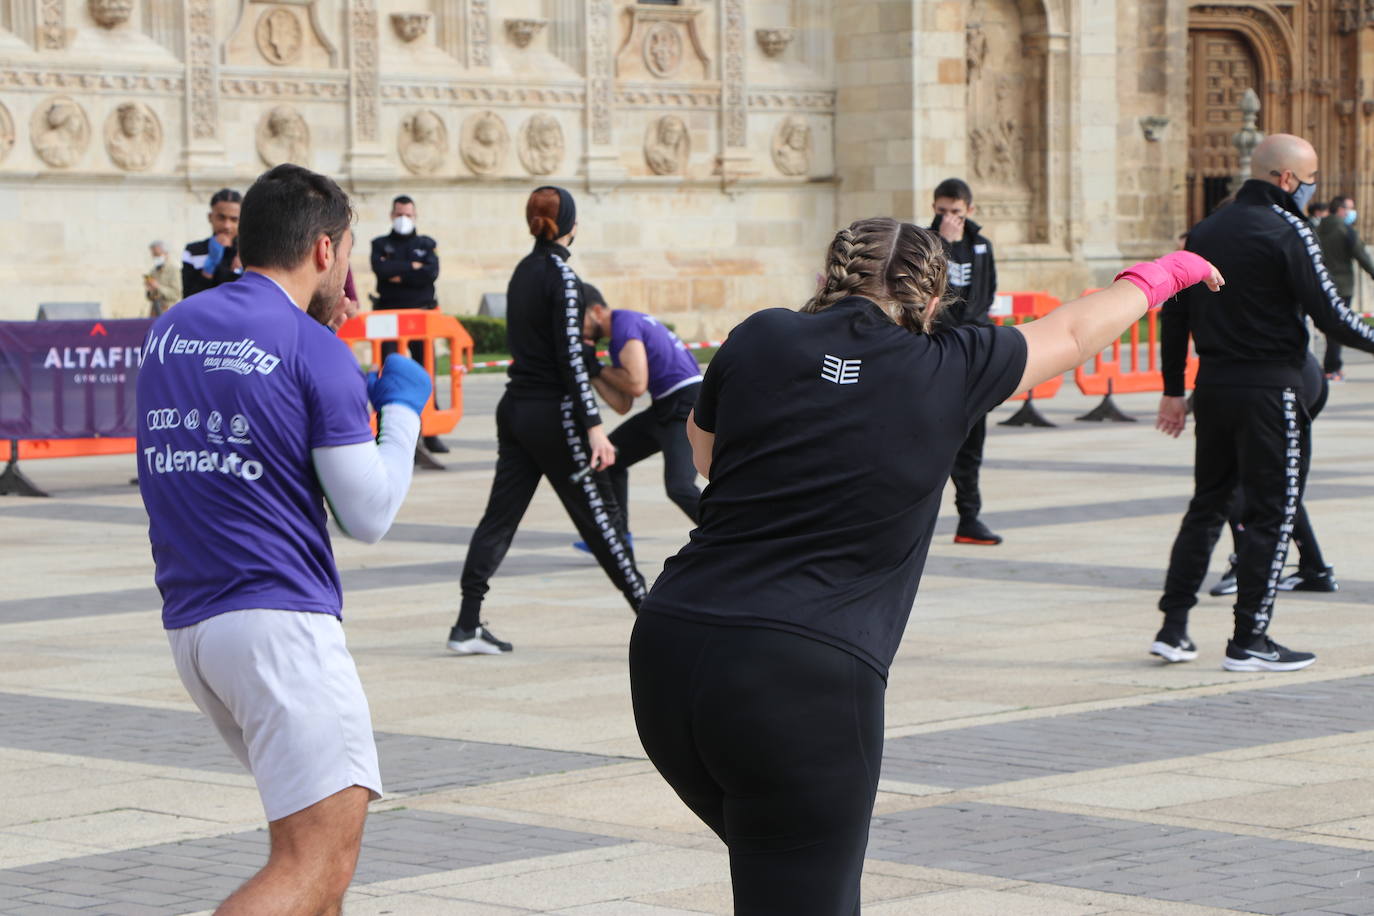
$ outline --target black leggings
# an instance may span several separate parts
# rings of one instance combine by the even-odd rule
[[[883,748],[884,681],[873,668],[846,652],[810,638],[772,629],[706,624],[650,612],[636,620],[629,653],[633,705],[639,736],[651,761],[684,802],[728,845],[736,916],[848,916],[859,913],[860,880]]]
[[[497,406],[498,460],[487,507],[470,541],[461,577],[462,602],[456,626],[471,630],[478,625],[482,602],[489,589],[489,581],[502,562],[542,478],[547,478],[580,534],[606,573],[636,611],[647,591],[625,536],[624,523],[604,473],[596,473],[572,482],[571,476],[586,465],[590,454],[589,442],[574,417],[572,400],[517,399],[506,394]]]
[[[616,428],[608,437],[617,450],[616,461],[607,471],[618,503],[628,526],[628,487],[629,467],[661,451],[664,457],[664,482],[667,495],[695,524],[699,521],[698,506],[701,494],[696,484],[697,475],[685,425],[686,419],[696,402],[700,387],[697,383],[663,397]]]

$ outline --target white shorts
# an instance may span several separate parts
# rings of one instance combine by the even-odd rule
[[[244,610],[221,614],[188,627],[167,631],[178,673],[195,703],[211,719],[230,748],[255,777],[268,821],[280,820],[355,784],[369,789],[374,799],[381,796],[382,788],[368,704],[355,665],[346,646],[341,622],[332,615],[282,610]]]

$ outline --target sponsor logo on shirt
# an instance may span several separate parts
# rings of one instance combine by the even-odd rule
[[[217,473],[230,477],[254,482],[263,476],[264,468],[262,462],[252,459],[247,459],[235,452],[225,453],[217,451],[189,449],[174,449],[169,444],[160,448],[154,445],[143,449],[148,474]]]
[[[971,281],[972,267],[972,263],[966,263],[950,262],[948,265],[948,281],[949,285],[959,287],[965,287],[970,285]]]
[[[145,419],[146,425],[149,431],[160,431],[181,428],[181,414],[176,408],[160,408],[147,411]]]
[[[858,383],[862,360],[856,359],[852,360],[844,359],[826,354],[824,358],[820,376],[824,380],[841,385],[853,384]]]
[[[973,250],[975,254],[984,254],[988,253],[988,246],[984,243],[978,243],[974,245]]]
[[[245,377],[255,372],[264,375],[270,374],[281,362],[280,357],[266,351],[251,337],[235,340],[191,338],[176,334],[172,323],[160,337],[150,335],[146,350],[157,355],[159,362],[165,364],[168,356],[180,356],[203,357],[202,365],[205,371],[232,371]]]
[[[184,421],[184,425],[187,430],[195,430],[199,428],[200,424],[200,415],[198,410],[192,409],[185,414]]]

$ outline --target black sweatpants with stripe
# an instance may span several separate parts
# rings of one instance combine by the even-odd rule
[[[1310,419],[1298,393],[1293,388],[1197,387],[1193,401],[1196,420],[1195,492],[1173,546],[1164,594],[1159,603],[1167,624],[1183,630],[1204,579],[1212,554],[1239,484],[1244,504],[1242,520],[1245,531],[1237,562],[1237,593],[1234,608],[1236,641],[1247,644],[1267,630],[1292,535],[1294,519],[1306,477],[1309,449]]]
[[[481,603],[489,590],[489,581],[501,564],[542,477],[549,480],[580,535],[633,610],[637,610],[648,591],[625,535],[624,521],[604,471],[573,482],[570,477],[589,462],[589,442],[574,413],[572,399],[515,398],[506,393],[497,406],[498,459],[487,508],[471,539],[461,578],[462,602],[457,626],[470,630],[478,624]]]

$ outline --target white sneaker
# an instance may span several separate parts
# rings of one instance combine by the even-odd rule
[[[481,654],[497,655],[510,652],[514,649],[511,643],[499,640],[485,626],[480,624],[473,630],[463,630],[455,626],[451,629],[447,645],[448,650],[462,655]]]

